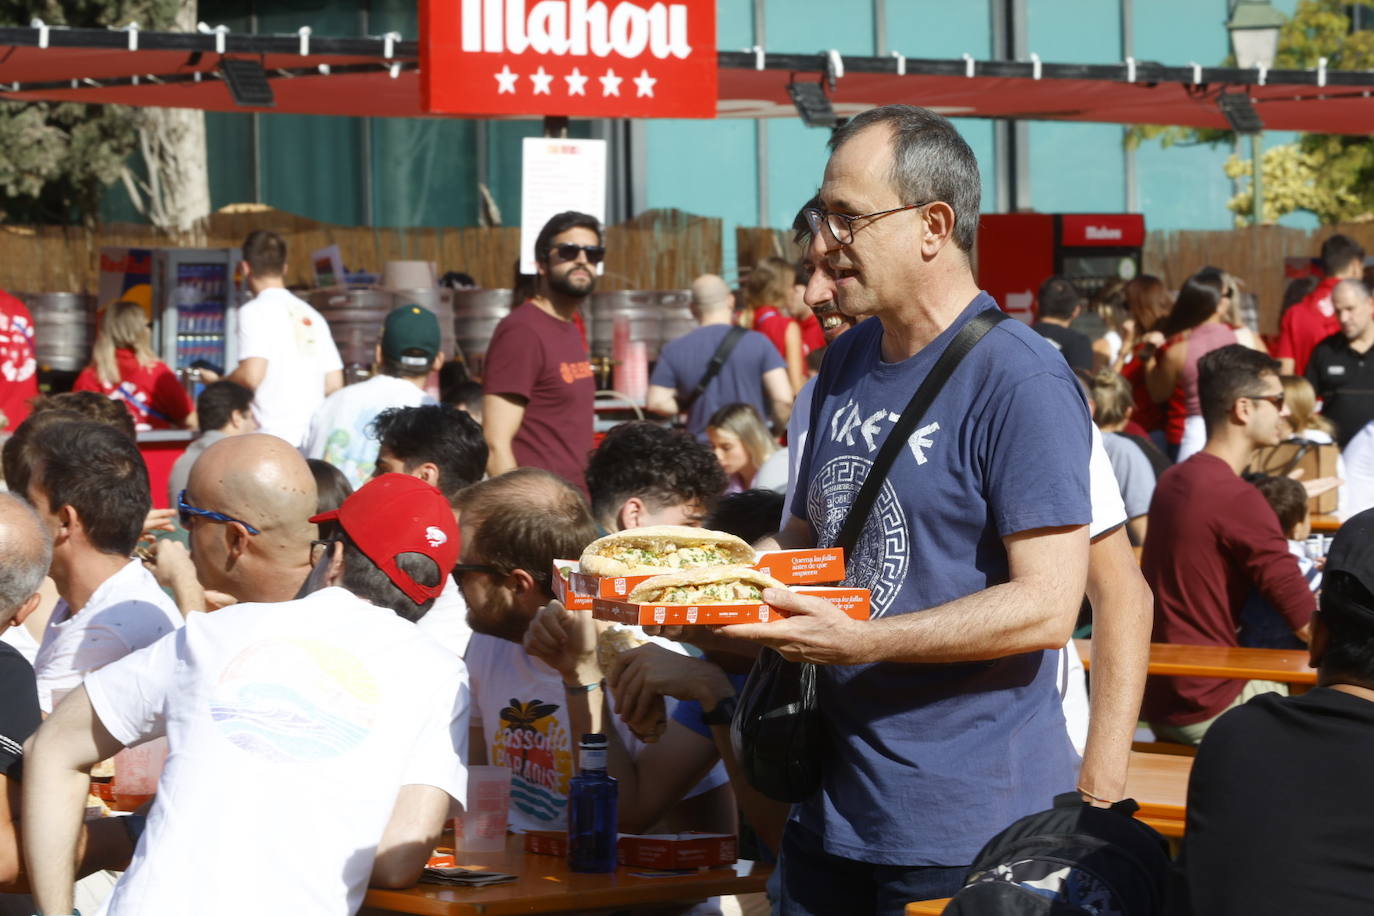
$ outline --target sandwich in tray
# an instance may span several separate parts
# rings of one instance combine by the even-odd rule
[[[685,605],[720,605],[751,604],[761,602],[763,589],[772,587],[786,589],[786,585],[773,577],[749,566],[731,565],[704,568],[658,575],[646,580],[635,587],[629,594],[629,601],[640,604]]]
[[[724,625],[748,622],[766,622],[786,616],[784,612],[764,602],[763,591],[768,588],[789,589],[795,593],[826,598],[847,615],[856,619],[868,619],[870,606],[868,589],[858,588],[801,587],[791,588],[769,574],[748,566],[732,565],[668,573],[648,578],[636,584],[624,599],[594,598],[592,607],[593,617],[634,625]]]
[[[748,566],[756,562],[756,551],[743,540],[727,533],[685,526],[650,526],[622,531],[601,538],[591,543],[582,554],[579,565],[581,573],[604,577],[642,576],[708,567],[740,565]]]

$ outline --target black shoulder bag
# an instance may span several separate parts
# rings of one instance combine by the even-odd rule
[[[746,332],[745,328],[734,325],[722,339],[708,364],[707,369],[693,390],[686,395],[679,405],[679,413],[686,414],[704,392],[706,388],[719,372],[737,344]]]
[[[814,794],[820,787],[827,740],[817,694],[817,665],[788,661],[775,650],[763,648],[738,699],[731,727],[733,749],[749,783],[759,792],[777,801],[800,802]],[[849,512],[834,544],[844,550],[847,564],[891,466],[908,439],[962,359],[990,329],[1010,316],[996,308],[988,309],[969,320],[944,351],[887,436]],[[824,392],[814,392],[815,404],[823,402]]]

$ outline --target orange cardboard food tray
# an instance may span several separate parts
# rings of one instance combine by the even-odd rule
[[[570,582],[571,576],[580,575],[576,571],[578,565],[576,561],[563,560],[555,560],[553,564],[552,577],[552,589],[556,598],[567,608],[571,610],[587,610],[592,608],[592,597],[587,594],[579,594],[572,587]]]
[[[618,862],[623,865],[670,870],[717,866],[731,864],[737,860],[737,837],[725,834],[684,833],[665,835],[620,835],[617,844]],[[531,854],[565,857],[568,851],[567,834],[561,831],[530,831],[525,834],[525,850]]]
[[[593,616],[598,619],[615,621],[632,625],[725,625],[755,622],[768,622],[784,618],[788,614],[764,603],[705,605],[666,605],[638,604],[621,600],[598,598],[593,601]],[[794,589],[797,593],[825,598],[853,619],[868,620],[870,611],[870,594],[867,589],[835,587],[803,587]]]
[[[754,567],[789,585],[807,585],[842,581],[845,576],[845,564],[842,548],[814,548],[810,549],[783,550],[761,553]]]
[[[567,835],[565,831],[557,831],[531,830],[524,834],[524,841],[525,851],[533,854],[563,857],[567,855]]]
[[[737,859],[737,838],[733,835],[684,833],[672,835],[622,835],[617,844],[618,861],[623,865],[670,870],[719,866],[734,863]]]
[[[845,574],[843,551],[838,548],[814,548],[810,549],[772,551],[761,554],[754,567],[789,585],[837,582],[843,579]],[[569,567],[568,582],[571,592],[581,596],[611,599],[624,598],[638,585],[652,576],[601,577],[577,572],[577,561],[555,561],[555,568],[565,563]]]

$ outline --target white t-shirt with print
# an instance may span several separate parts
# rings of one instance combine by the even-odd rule
[[[300,447],[308,430],[311,418],[325,398],[325,373],[344,368],[326,320],[308,304],[285,289],[274,288],[264,290],[238,310],[238,359],[263,358],[267,362],[266,371],[254,394],[253,412],[261,432],[279,436],[295,447]]]
[[[178,633],[91,675],[86,684],[95,712],[112,735],[126,745],[165,734],[170,750],[146,828],[130,864],[101,913],[124,914],[172,913],[190,908],[205,914],[281,913],[352,914],[360,907],[379,842],[402,785],[435,785],[461,803],[465,795],[469,696],[463,663],[391,611],[374,606],[339,588],[327,588],[298,601],[236,605],[208,614],[195,614]]]
[[[302,450],[306,458],[323,459],[338,468],[348,479],[355,490],[372,476],[380,444],[369,428],[380,412],[391,408],[403,408],[435,403],[434,399],[411,382],[393,376],[377,375],[363,382],[346,386],[327,397],[313,415]]]
[[[462,659],[465,655],[473,632],[467,622],[467,604],[451,575],[446,577],[443,591],[435,600],[428,612],[417,622],[417,626],[440,645],[446,648]]]
[[[125,656],[134,650],[150,645],[182,624],[182,614],[139,560],[132,560],[101,584],[79,612],[70,616],[67,601],[60,600],[51,615],[34,662],[40,706],[46,714],[53,710],[52,694],[55,689],[69,689],[80,685],[87,674]]]
[[[521,645],[480,633],[473,633],[466,658],[472,681],[473,703],[472,725],[481,727],[489,763],[512,769],[510,827],[517,832],[566,828],[567,785],[574,774],[573,744],[562,676],[545,663],[527,654]],[[722,763],[717,762],[707,776],[683,797],[690,798],[729,782]],[[635,759],[645,747],[617,716],[611,720],[628,754]],[[667,698],[669,719],[677,701]]]

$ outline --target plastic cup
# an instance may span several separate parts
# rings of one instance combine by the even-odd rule
[[[122,811],[135,810],[154,796],[168,752],[168,744],[164,736],[124,749],[116,754],[114,760],[115,777],[113,781],[114,809]]]
[[[454,822],[455,846],[459,852],[480,853],[501,852],[505,850],[510,798],[510,769],[502,766],[473,766],[468,768],[467,802],[463,815]]]

